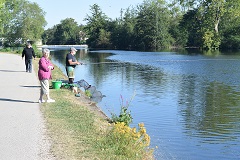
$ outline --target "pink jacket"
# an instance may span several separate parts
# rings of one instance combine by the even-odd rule
[[[41,59],[40,57],[39,64],[38,76],[39,80],[49,79],[48,80],[52,78],[51,75],[51,69],[48,68],[48,66],[53,66],[50,61],[51,60],[49,60],[44,57],[42,57]]]

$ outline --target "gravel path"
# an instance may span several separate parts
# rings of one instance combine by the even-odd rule
[[[44,119],[40,111],[40,107],[41,107],[38,103],[40,85],[36,75],[34,71],[30,73],[25,72],[25,66],[24,61],[19,55],[0,53],[0,160],[39,160],[54,159],[54,156],[51,155],[49,150],[50,148],[50,143],[45,133]]]

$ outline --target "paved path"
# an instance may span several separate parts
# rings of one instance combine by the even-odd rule
[[[30,73],[25,72],[25,66],[24,61],[19,55],[0,53],[0,160],[38,160],[53,159],[49,152],[50,145],[45,135],[45,131],[43,118],[39,108],[42,107],[38,104],[39,92],[40,86],[36,75],[34,71]]]

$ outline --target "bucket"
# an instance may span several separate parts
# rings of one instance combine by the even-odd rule
[[[62,85],[62,81],[52,81],[52,88],[55,89],[60,89],[61,85]]]

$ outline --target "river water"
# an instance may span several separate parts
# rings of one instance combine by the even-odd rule
[[[151,139],[151,148],[154,148],[154,154],[157,160],[167,159],[188,160],[213,160],[240,159],[240,85],[240,53],[236,52],[231,54],[203,55],[196,52],[189,54],[178,52],[145,52],[125,51],[109,50],[93,51],[79,50],[76,55],[77,59],[86,65],[76,66],[76,80],[84,79],[99,90],[104,95],[106,95],[98,105],[107,116],[111,117],[111,113],[119,113],[122,95],[124,104],[130,102],[129,108],[133,117],[132,127],[137,127],[138,123],[143,122]],[[52,51],[51,54],[53,63],[59,67],[65,72],[65,57],[68,51]]]

